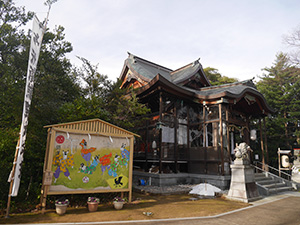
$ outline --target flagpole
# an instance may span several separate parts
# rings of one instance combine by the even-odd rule
[[[47,25],[50,12],[52,3],[48,2],[49,8],[48,7],[47,17],[46,15],[45,23],[43,31],[43,36],[44,34],[46,31],[46,29]]]
[[[10,207],[11,201],[11,194],[13,186],[14,179],[14,175],[15,171],[17,158],[18,156],[19,149],[20,135],[18,140],[16,149],[15,154],[13,165],[13,167],[9,178],[10,182],[10,187],[9,192],[7,205],[6,214],[5,218],[9,218]]]

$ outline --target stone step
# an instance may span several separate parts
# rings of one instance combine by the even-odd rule
[[[254,177],[257,178],[268,177],[264,174],[254,174]]]
[[[282,182],[278,180],[269,179],[266,179],[262,180],[255,180],[255,182],[261,185],[267,185],[277,183],[275,184],[279,183],[283,183]]]
[[[254,176],[257,177],[266,177],[264,173],[254,173]]]
[[[288,191],[292,191],[297,188],[293,183],[283,178],[279,177],[278,178],[278,174],[274,174],[269,171],[270,172],[264,171],[262,172],[258,170],[254,170],[256,171],[254,174],[254,179],[257,185],[257,188],[259,192],[262,196],[274,195],[278,193]]]
[[[286,191],[290,191],[294,189],[291,187],[282,180],[275,178],[270,177],[272,176],[266,176],[266,174],[264,173],[255,173],[254,175],[254,179],[258,186],[260,194],[263,195],[270,195],[275,194]]]
[[[257,177],[259,178],[255,177],[254,180],[258,182],[259,181],[272,181],[275,180],[270,177]]]
[[[294,190],[292,189],[294,188],[287,186],[283,187],[277,188],[271,188],[267,190],[269,190],[269,194],[275,194],[281,192]]]
[[[281,182],[277,183],[273,183],[265,185],[262,186],[269,189],[276,188],[286,187],[286,184]]]

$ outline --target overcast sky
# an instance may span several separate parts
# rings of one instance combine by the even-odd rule
[[[75,64],[80,65],[80,61],[75,56],[85,57],[95,65],[99,63],[99,72],[109,76],[110,80],[115,80],[120,74],[128,52],[174,70],[199,59],[203,67],[214,67],[223,75],[244,80],[252,78],[262,74],[261,68],[273,66],[276,54],[281,51],[288,52],[288,48],[283,42],[283,35],[287,35],[300,25],[300,0],[181,0],[60,0],[51,6],[48,28],[52,31],[57,25],[61,25],[65,28],[66,40],[72,43],[74,51],[66,56]],[[48,8],[43,4],[46,0],[15,0],[17,6],[25,6],[26,10],[35,11],[41,22],[46,16]]]

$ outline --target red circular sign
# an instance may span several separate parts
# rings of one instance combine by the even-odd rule
[[[56,137],[56,141],[58,144],[62,144],[63,143],[65,139],[63,135],[60,135]]]

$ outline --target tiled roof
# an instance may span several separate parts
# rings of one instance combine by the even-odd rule
[[[215,86],[209,86],[211,85],[207,79],[203,70],[202,66],[198,60],[174,71],[170,69],[133,55],[129,53],[129,57],[126,59],[122,74],[125,74],[124,69],[127,66],[134,75],[145,82],[139,89],[137,94],[148,93],[152,89],[158,87],[154,84],[161,83],[158,85],[163,85],[164,89],[168,89],[169,91],[188,98],[193,98],[204,101],[209,100],[215,100],[223,98],[228,99],[237,99],[241,98],[245,95],[249,94],[253,96],[257,96],[261,103],[263,103],[265,110],[269,112],[273,112],[273,109],[270,108],[262,94],[257,90],[252,80],[249,80],[233,83]],[[195,89],[185,86],[186,82],[194,81],[195,78],[201,81],[204,87],[198,87]]]
[[[199,61],[199,60],[194,61],[194,62],[189,64],[174,71],[170,69],[154,63],[146,60],[142,58],[136,56],[130,53],[128,53],[129,55],[125,62],[129,67],[131,69],[142,77],[144,80],[149,82],[151,80],[158,74],[162,75],[163,77],[172,82],[176,84],[177,84],[190,78],[201,70],[203,74],[202,66]],[[205,80],[206,80],[208,84],[209,82],[205,76]]]
[[[129,53],[129,57],[127,58],[127,62],[132,69],[139,74],[148,79],[151,80],[158,74],[160,74],[166,78],[166,79],[170,80],[170,72],[172,72],[172,70],[154,63],[148,61],[133,55]]]
[[[190,88],[182,86],[178,86],[178,87],[193,93],[197,95],[202,98],[207,99],[214,98],[217,96],[222,96],[220,95],[227,96],[237,96],[241,94],[246,90],[259,93],[251,79],[246,81],[238,82],[229,84],[214,86],[199,88],[201,89],[197,90]]]
[[[197,94],[201,96],[212,97],[216,95],[218,95],[222,93],[226,94],[228,96],[237,96],[243,93],[246,89],[250,91],[259,93],[254,84],[252,81],[253,80],[247,80],[245,81],[237,82],[229,84],[222,85],[209,87],[201,88],[200,90],[196,90],[190,89],[190,91],[194,91]]]

